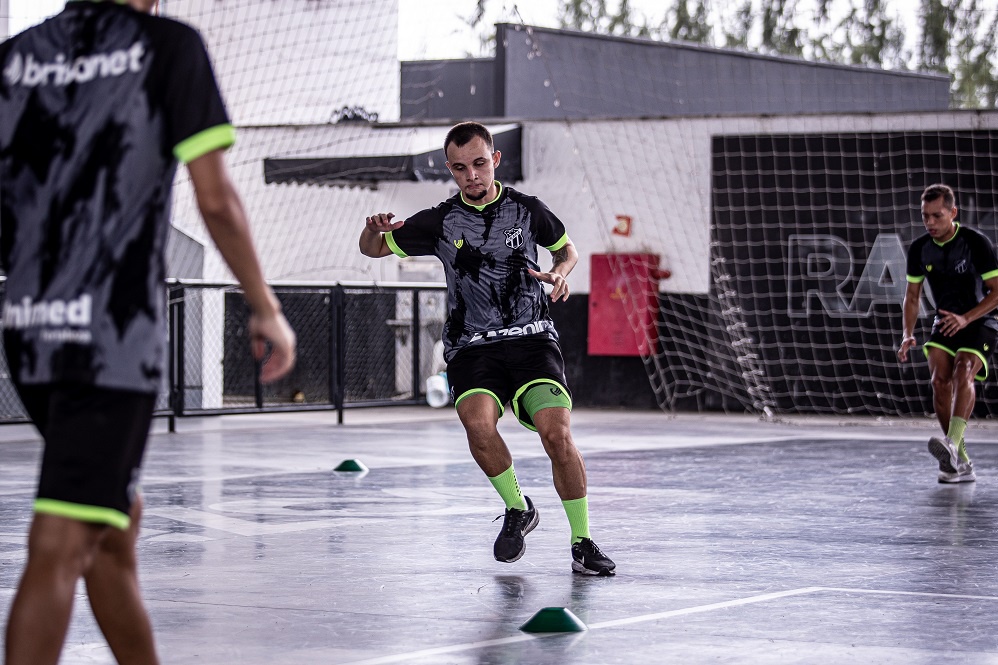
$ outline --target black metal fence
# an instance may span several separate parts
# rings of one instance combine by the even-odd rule
[[[249,310],[239,289],[230,284],[171,280],[168,284],[168,365],[155,414],[169,418],[171,431],[178,417],[286,411],[337,410],[342,423],[344,409],[357,407],[424,404],[425,378],[443,369],[439,344],[445,313],[445,290],[442,285],[420,284],[322,283],[273,285],[286,317],[298,336],[298,361],[287,377],[266,386],[258,382],[258,365],[251,356],[247,326]],[[26,416],[9,378],[6,356],[0,353],[0,423],[26,422]]]

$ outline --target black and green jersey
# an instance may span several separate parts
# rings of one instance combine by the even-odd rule
[[[151,392],[160,388],[165,345],[164,252],[169,222],[172,183],[178,162],[186,162],[233,143],[234,135],[202,40],[194,29],[176,21],[147,15],[115,2],[70,1],[62,13],[0,44],[0,255],[7,278],[3,320],[8,358],[17,379],[23,383],[80,382],[106,387]]]
[[[989,240],[976,230],[957,225],[955,236],[940,244],[927,234],[916,239],[909,249],[907,257],[907,281],[918,284],[927,278],[937,309],[962,315],[977,306],[985,296],[984,281],[998,276],[998,258]],[[983,319],[986,326],[998,329],[998,325],[993,312]]]
[[[443,263],[448,289],[448,314],[443,333],[445,359],[449,362],[458,351],[470,344],[490,343],[517,336],[542,335],[558,340],[557,332],[549,316],[548,299],[540,282],[528,273],[528,269],[538,270],[538,245],[555,252],[568,242],[564,224],[538,199],[499,184],[500,192],[495,201],[480,207],[468,205],[459,194],[430,209],[422,211],[406,219],[402,227],[386,235],[389,247],[400,257],[423,255],[434,255]]]

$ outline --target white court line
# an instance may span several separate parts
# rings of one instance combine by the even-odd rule
[[[954,599],[989,600],[998,601],[998,596],[969,595],[932,592],[922,592],[887,590],[878,590],[832,587],[820,587],[819,590],[824,591],[848,593],[919,596],[924,597],[938,597]]]
[[[590,630],[639,623],[677,616],[699,613],[767,601],[774,599],[816,592],[825,589],[822,587],[807,587],[780,592],[777,592],[717,603],[674,610],[591,624]]]
[[[793,596],[821,592],[852,593],[930,597],[998,601],[997,596],[986,596],[924,592],[827,587],[806,587],[779,592],[765,594],[727,601],[590,624],[589,630],[628,625],[740,606]],[[348,665],[386,665],[429,656],[453,653],[469,650],[516,643],[558,635],[565,635],[565,633],[550,633],[548,634],[523,634],[502,638],[428,649],[358,661],[353,661]]]
[[[786,591],[766,594],[728,601],[611,621],[589,625],[589,630],[655,620],[675,616],[710,611],[723,608],[743,605],[823,590],[823,587],[808,587]],[[565,633],[523,634],[509,637],[428,649],[359,661],[355,661],[349,665],[382,665],[401,662],[415,658],[445,654],[487,647],[505,645],[558,635]]]

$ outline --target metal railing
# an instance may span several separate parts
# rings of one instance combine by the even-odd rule
[[[285,314],[298,336],[298,360],[293,370],[279,381],[263,386],[259,381],[259,365],[251,356],[247,326],[249,310],[240,290],[232,284],[189,280],[170,280],[167,285],[168,355],[164,384],[157,401],[156,416],[167,417],[172,432],[178,417],[315,410],[336,410],[341,424],[345,408],[424,404],[424,382],[442,363],[439,344],[445,313],[445,287],[439,284],[413,283],[376,284],[356,282],[280,284],[272,285]],[[0,358],[0,423],[26,422],[26,417],[8,376],[6,355]]]

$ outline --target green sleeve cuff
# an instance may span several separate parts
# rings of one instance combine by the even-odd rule
[[[547,246],[544,248],[552,252],[557,251],[563,247],[570,241],[566,232],[560,239],[550,246]]]
[[[998,270],[995,270],[982,275],[981,277],[983,281],[986,281],[993,278],[998,277]]]
[[[906,275],[907,282],[915,284],[919,284],[923,282],[925,278],[924,276],[918,276]]]
[[[175,146],[172,152],[181,163],[186,164],[214,150],[227,148],[235,143],[235,128],[230,124],[223,124],[204,130],[186,139]]]
[[[408,256],[397,244],[393,237],[393,232],[390,231],[384,234],[385,239],[388,246],[395,255],[401,258],[408,258]]]

